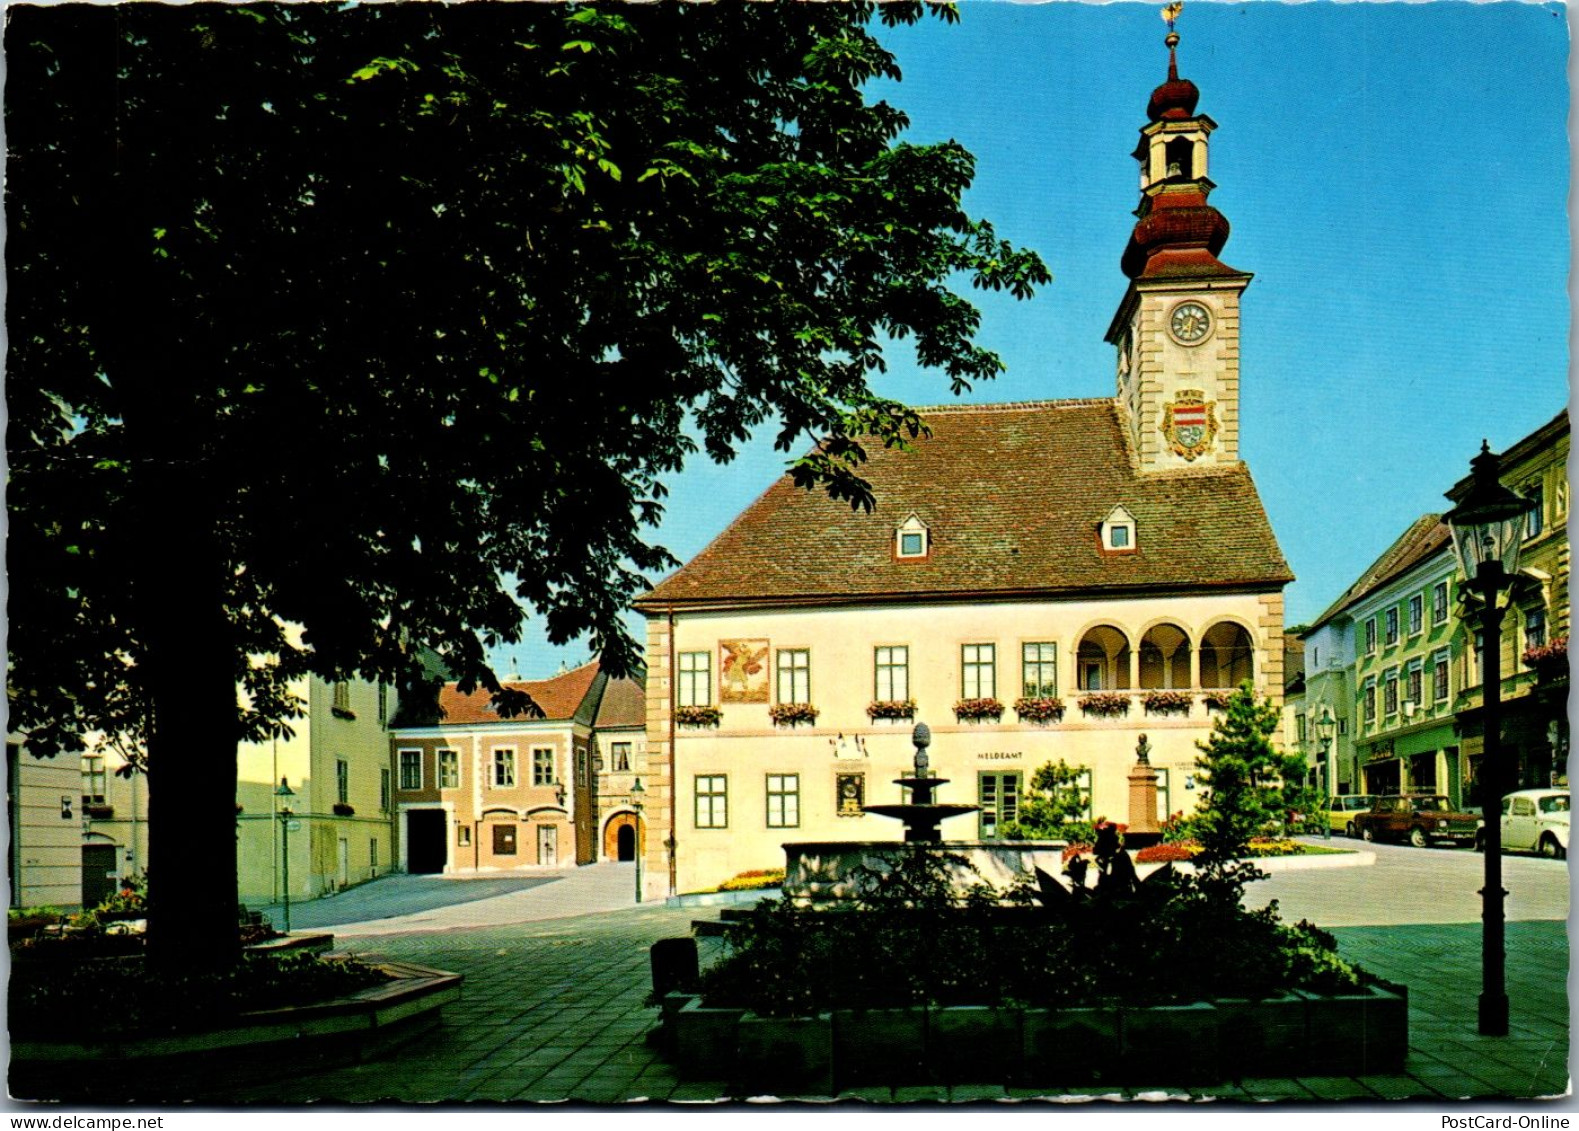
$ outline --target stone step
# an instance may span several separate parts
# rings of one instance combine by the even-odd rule
[[[722,920],[693,920],[691,926],[693,935],[699,937],[719,937],[725,934],[727,926]]]

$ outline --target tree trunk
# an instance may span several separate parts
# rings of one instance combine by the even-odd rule
[[[234,645],[225,604],[227,560],[218,527],[224,493],[205,454],[210,427],[195,381],[183,381],[175,368],[163,368],[138,386],[124,418],[134,458],[133,579],[138,634],[144,645],[144,685],[152,707],[148,740],[150,961],[169,971],[216,970],[231,966],[238,958],[236,787],[239,730]]]

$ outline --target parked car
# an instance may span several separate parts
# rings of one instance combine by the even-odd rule
[[[1327,813],[1328,829],[1334,833],[1342,833],[1351,837],[1358,837],[1359,831],[1354,821],[1358,814],[1372,810],[1376,795],[1364,794],[1341,795],[1331,798]]]
[[[1377,797],[1370,811],[1356,814],[1354,820],[1364,841],[1385,840],[1406,842],[1417,847],[1424,847],[1436,840],[1447,840],[1468,845],[1475,840],[1479,823],[1473,813],[1457,811],[1449,798],[1443,795],[1387,795]]]
[[[1501,819],[1501,844],[1504,851],[1533,851],[1550,858],[1565,859],[1568,849],[1570,822],[1570,791],[1558,789],[1533,789],[1516,792],[1503,797]],[[1477,849],[1484,849],[1484,827],[1477,830]]]

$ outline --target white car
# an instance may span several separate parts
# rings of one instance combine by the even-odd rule
[[[1503,798],[1501,821],[1501,845],[1505,851],[1535,851],[1543,856],[1561,859],[1567,856],[1570,825],[1570,793],[1565,789],[1533,789],[1515,792]],[[1477,835],[1477,847],[1483,846],[1483,828]]]

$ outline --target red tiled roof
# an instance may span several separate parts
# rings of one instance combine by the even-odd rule
[[[637,602],[637,608],[657,609],[673,603],[811,598],[1042,594],[1196,587],[1276,587],[1292,580],[1245,465],[1140,474],[1133,466],[1113,400],[1073,400],[922,409],[933,436],[916,441],[912,452],[875,448],[861,472],[872,484],[879,502],[870,514],[780,479],[695,558]],[[1120,503],[1137,519],[1137,553],[1103,554],[1098,525]],[[930,528],[931,552],[924,561],[897,561],[892,554],[895,528],[913,512]]]
[[[599,672],[598,662],[594,660],[547,680],[507,682],[504,686],[526,692],[543,712],[543,717],[549,720],[569,720],[576,714]],[[510,719],[501,718],[492,708],[490,692],[480,688],[467,695],[459,694],[455,683],[446,683],[441,689],[439,698],[443,725],[493,724],[535,720],[535,716],[520,715]]]
[[[594,724],[598,728],[609,727],[641,726],[646,723],[644,686],[636,680],[628,678],[608,681]]]

